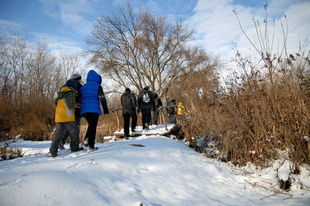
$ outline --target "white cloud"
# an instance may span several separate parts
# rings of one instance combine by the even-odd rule
[[[231,49],[233,45],[232,42],[236,42],[239,49],[245,52],[249,52],[250,45],[249,42],[243,34],[235,15],[231,10],[235,9],[240,20],[244,30],[253,41],[255,36],[257,36],[253,21],[253,17],[258,20],[262,26],[265,26],[263,22],[266,14],[263,6],[260,8],[250,7],[246,7],[239,5],[233,5],[231,0],[226,0],[211,1],[205,0],[198,0],[197,4],[194,10],[195,14],[188,19],[188,21],[192,27],[197,28],[198,33],[196,37],[200,38],[196,41],[204,45],[203,47],[214,54],[220,54],[228,59],[234,55],[234,53]],[[281,26],[279,20],[285,14],[287,15],[289,24],[288,45],[286,45],[292,49],[296,49],[298,46],[298,36],[301,41],[304,41],[309,34],[310,24],[308,20],[310,19],[310,1],[299,1],[287,0],[279,2],[275,0],[268,3],[268,16],[275,18],[276,23],[275,38],[274,40],[275,50],[277,45],[281,44],[282,35]],[[269,18],[271,27],[268,28],[272,31],[272,19]],[[261,28],[263,32],[265,30]]]
[[[58,56],[59,55],[61,51],[65,51],[69,53],[74,53],[78,52],[82,50],[79,46],[79,42],[77,42],[67,38],[54,35],[45,33],[33,33],[36,39],[46,40],[48,43],[48,47],[54,55]]]
[[[2,31],[9,30],[13,30],[20,31],[24,28],[28,26],[23,23],[14,21],[0,20],[0,27]]]
[[[59,19],[63,22],[63,26],[81,34],[86,35],[84,34],[89,34],[92,28],[92,22],[86,19],[87,15],[91,15],[96,13],[96,4],[97,0],[90,1],[84,0],[65,0],[67,1],[59,0],[41,0],[44,6],[44,10],[46,14],[53,18]]]

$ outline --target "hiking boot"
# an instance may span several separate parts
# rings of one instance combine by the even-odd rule
[[[123,137],[126,139],[124,140],[129,140],[129,137],[127,136]]]
[[[53,157],[53,158],[58,156],[58,154],[53,154],[49,153],[48,155],[49,157]]]
[[[87,137],[84,141],[84,146],[87,147],[88,147],[88,139]]]
[[[135,131],[135,129],[131,129],[131,132],[134,133]]]
[[[80,151],[84,149],[83,147],[80,147],[76,150],[71,150],[71,152],[76,152]]]
[[[90,152],[98,150],[98,147],[96,147],[92,148],[88,147],[87,152]]]
[[[145,123],[145,129],[148,130],[149,130],[149,126],[148,123]]]
[[[65,147],[63,142],[61,141],[59,145],[59,149],[61,150],[65,150]]]

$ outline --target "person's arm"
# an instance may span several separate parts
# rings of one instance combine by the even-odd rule
[[[155,110],[155,101],[153,93],[150,91],[149,92],[149,93],[151,97],[151,101],[153,109],[154,112]]]
[[[99,100],[102,106],[104,113],[105,114],[109,114],[109,111],[107,105],[106,99],[101,85],[99,85],[99,90],[98,92]]]
[[[137,111],[139,114],[141,110],[140,109],[140,105],[142,94],[141,92],[140,92],[137,99]]]

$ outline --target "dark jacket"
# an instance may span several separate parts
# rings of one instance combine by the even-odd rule
[[[125,93],[122,94],[121,99],[122,109],[122,113],[128,113],[136,111],[134,110],[136,109],[132,110],[129,110],[127,107],[127,98],[131,96],[133,96],[133,97],[135,104],[136,105],[137,105],[136,98],[135,94],[133,93],[128,89],[126,89]]]
[[[155,111],[155,106],[154,97],[152,92],[146,88],[145,88],[141,90],[138,97],[138,110],[149,109]],[[148,103],[144,103],[142,99],[143,95],[146,92],[148,92],[150,97],[150,102]]]
[[[175,107],[170,107],[168,108],[167,109],[167,113],[172,115],[176,114],[175,111]],[[175,99],[171,100],[170,102],[168,102],[167,106],[177,106],[176,100]]]
[[[107,104],[103,90],[101,85],[100,85],[102,81],[101,77],[98,73],[93,70],[88,71],[87,79],[87,83],[82,86],[81,89],[81,94],[82,98],[81,105],[81,114],[88,113],[97,113],[100,115],[102,114],[100,106],[100,102],[104,111],[104,114],[109,114]]]
[[[154,99],[155,105],[155,110],[159,109],[158,108],[162,106],[162,102],[160,98],[159,99],[157,94],[154,94],[154,97],[155,101]]]

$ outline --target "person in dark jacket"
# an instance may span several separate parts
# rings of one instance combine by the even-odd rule
[[[140,91],[138,98],[138,113],[142,112],[142,121],[143,129],[144,129],[148,130],[152,117],[151,118],[152,110],[154,111],[155,109],[155,105],[154,100],[153,93],[150,91],[148,86],[145,87],[145,88]]]
[[[129,132],[130,116],[132,119],[131,128],[131,132],[134,132],[137,122],[136,105],[136,96],[131,91],[129,88],[126,88],[125,93],[121,95],[122,112],[124,120],[124,133],[125,139],[128,139],[129,137]]]
[[[168,105],[167,112],[167,124],[169,124],[170,122],[171,119],[171,123],[175,123],[174,124],[176,123],[176,117],[175,106],[177,106],[176,99],[172,99],[169,103],[168,101],[167,107]]]
[[[84,144],[86,141],[88,147],[88,151],[93,151],[99,148],[94,147],[96,132],[97,125],[99,116],[102,114],[100,106],[100,102],[102,107],[105,115],[110,113],[108,109],[106,99],[101,85],[102,81],[101,77],[95,70],[89,70],[87,77],[87,82],[81,88],[81,95],[82,99],[81,104],[81,113],[86,119],[88,123],[88,128],[85,137]]]
[[[154,96],[155,106],[154,115],[153,113],[154,124],[157,125],[158,123],[159,110],[157,110],[158,108],[162,106],[162,102],[160,98],[159,99],[158,94],[155,93]]]
[[[76,85],[74,89],[78,92],[75,95],[75,100],[77,104],[81,104],[81,95],[80,90],[82,86],[81,82],[82,78],[80,74],[76,73],[73,73],[70,78],[67,82],[68,83],[73,82],[71,83]],[[80,108],[76,108],[75,111],[75,121],[78,128],[78,135],[79,137],[80,129],[81,116],[80,113]],[[60,142],[59,149],[65,149],[64,145],[66,142],[69,136],[69,133],[66,129],[62,138],[62,141]]]

